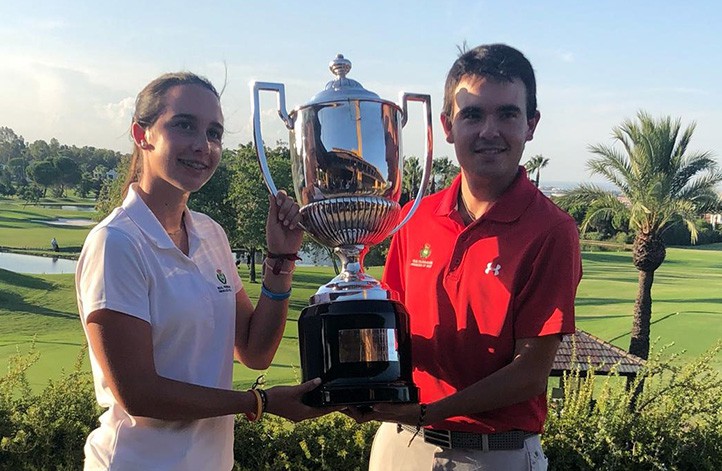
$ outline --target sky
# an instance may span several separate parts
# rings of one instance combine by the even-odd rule
[[[722,126],[722,3],[717,1],[485,1],[305,1],[198,1],[168,0],[111,2],[39,0],[32,1],[0,0],[0,126],[8,126],[27,141],[57,139],[63,144],[130,151],[129,127],[135,96],[150,80],[167,71],[189,70],[208,77],[222,92],[226,132],[223,144],[229,149],[252,140],[249,82],[253,80],[284,83],[288,111],[307,102],[332,79],[327,65],[340,52],[353,63],[349,76],[386,100],[398,102],[399,91],[431,94],[434,132],[434,157],[454,157],[453,147],[445,142],[439,119],[446,73],[457,56],[459,46],[502,42],[522,50],[536,71],[541,120],[533,140],[528,143],[522,162],[539,153],[550,160],[542,174],[542,183],[602,181],[587,171],[590,144],[612,144],[611,130],[644,109],[653,116],[680,118],[684,127],[696,122],[691,151],[711,151],[722,165],[722,148],[719,137]],[[424,152],[423,107],[412,102],[403,135],[404,154],[422,157]],[[288,141],[288,132],[276,114],[276,95],[269,92],[260,95],[264,142]]]

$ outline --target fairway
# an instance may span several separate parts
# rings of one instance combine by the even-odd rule
[[[24,205],[18,201],[0,197],[0,247],[10,247],[31,252],[44,252],[51,253],[50,241],[54,236],[60,244],[60,252],[78,253],[89,231],[89,227],[77,226],[60,226],[51,224],[58,216],[68,219],[91,219],[95,213],[90,211],[65,210],[60,208],[64,205],[88,206],[93,204],[92,200],[76,198],[44,198],[40,206],[30,205]]]
[[[49,378],[57,378],[62,369],[70,369],[85,339],[77,315],[72,275],[20,275],[0,269],[0,364],[4,370],[8,357],[18,351],[27,352],[34,337],[41,356],[40,361],[30,371],[29,377],[33,388],[43,387]],[[719,288],[722,284],[722,246],[699,249],[668,249],[667,260],[657,272],[653,289],[653,314],[652,339],[660,338],[659,345],[674,343],[673,351],[687,350],[683,357],[697,356],[722,337],[722,296]],[[633,305],[637,287],[637,274],[631,262],[631,253],[589,252],[583,254],[584,277],[577,296],[577,323],[580,328],[624,348],[628,347]],[[294,279],[294,290],[284,339],[266,377],[269,384],[290,383],[300,380],[296,321],[308,298],[319,286],[333,277],[332,268],[298,267]],[[234,377],[237,387],[248,387],[260,373],[236,364]],[[261,285],[249,283],[246,266],[242,264],[240,272],[251,299],[257,299]],[[371,268],[372,276],[380,276],[381,268]],[[722,361],[715,365],[722,371]]]
[[[35,389],[45,387],[49,378],[58,378],[63,369],[70,370],[85,341],[77,312],[73,275],[23,275],[0,269],[0,368],[5,371],[8,358],[17,352],[28,352],[34,339],[41,358],[29,372],[30,383]],[[656,272],[653,288],[652,342],[659,338],[658,346],[674,343],[673,352],[685,351],[682,358],[697,356],[722,338],[722,243],[695,248],[668,248],[666,260]],[[583,257],[584,274],[576,299],[578,327],[625,349],[628,348],[634,302],[637,291],[637,272],[632,263],[630,252],[584,252]],[[15,200],[0,199],[0,246],[50,253],[49,241],[54,235],[66,250],[78,252],[90,228],[84,227],[58,227],[47,224],[56,217],[73,218],[91,218],[92,212],[72,211],[21,205]],[[294,275],[294,287],[284,339],[265,378],[269,384],[293,383],[300,380],[297,332],[297,318],[313,293],[334,276],[332,268],[299,266]],[[236,364],[234,371],[234,379],[238,387],[248,387],[260,373]],[[249,295],[254,302],[259,296],[260,284],[248,282],[249,276],[245,264],[241,264],[239,271]],[[88,200],[68,198],[61,200],[44,200],[42,204],[88,204]],[[369,271],[372,276],[380,278],[382,269],[374,266]],[[716,368],[722,371],[722,360],[716,358]]]
[[[656,272],[652,290],[653,306],[651,337],[653,343],[658,338],[657,347],[674,342],[673,351],[686,351],[685,357],[696,356],[708,349],[722,337],[722,243],[698,248],[667,248],[667,259]],[[584,275],[576,299],[578,327],[626,349],[629,345],[633,306],[637,291],[637,271],[632,264],[630,252],[590,252],[582,254]],[[717,357],[717,368],[722,370],[722,361]]]

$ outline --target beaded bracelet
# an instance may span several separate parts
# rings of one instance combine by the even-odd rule
[[[262,413],[265,413],[267,409],[268,399],[267,393],[265,390],[261,389],[254,389],[256,392],[257,390],[260,395],[262,404]]]
[[[262,283],[261,294],[272,300],[277,301],[282,301],[288,299],[291,295],[292,289],[290,289],[286,292],[280,293],[274,292],[268,289],[265,285],[265,283]]]

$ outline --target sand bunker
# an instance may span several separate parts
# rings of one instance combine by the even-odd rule
[[[37,220],[32,221],[50,225],[59,226],[68,226],[85,227],[94,226],[98,222],[88,219],[75,219],[59,218],[53,221]]]

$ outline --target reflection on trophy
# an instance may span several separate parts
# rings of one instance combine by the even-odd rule
[[[411,352],[408,314],[398,299],[398,295],[364,272],[363,259],[369,247],[380,242],[405,224],[417,207],[429,178],[432,154],[431,108],[429,95],[401,93],[401,106],[381,98],[346,76],[352,67],[350,62],[339,54],[329,66],[336,77],[308,103],[287,113],[285,105],[285,88],[281,83],[251,82],[253,113],[254,141],[264,179],[271,193],[277,192],[267,165],[260,125],[259,90],[278,92],[278,113],[290,131],[293,185],[301,210],[303,228],[318,242],[333,249],[342,262],[342,272],[318,290],[300,316],[298,328],[303,381],[320,376],[322,384],[304,398],[304,402],[315,406],[388,402],[418,402],[418,390],[412,381]],[[426,161],[420,190],[407,216],[400,222],[400,200],[403,163],[400,130],[407,123],[407,101],[423,102],[426,125]]]

